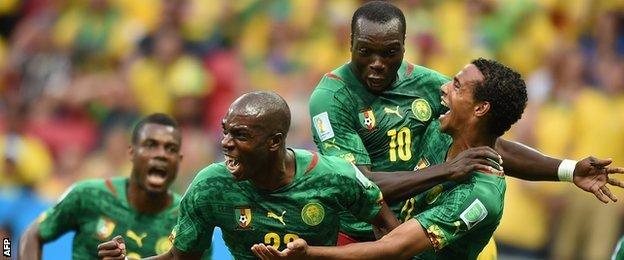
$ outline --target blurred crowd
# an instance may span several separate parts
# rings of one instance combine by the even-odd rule
[[[129,130],[138,117],[154,112],[164,112],[173,115],[183,126],[183,161],[174,189],[182,193],[198,169],[222,157],[219,152],[220,121],[231,101],[244,92],[258,89],[273,90],[284,96],[291,106],[293,122],[288,142],[291,146],[315,149],[311,138],[307,106],[308,96],[323,74],[349,60],[349,39],[351,15],[363,1],[351,0],[135,0],[0,0],[0,194],[23,187],[43,201],[57,199],[74,181],[130,174],[130,163],[127,153]],[[393,2],[405,11],[407,22],[406,57],[408,61],[452,75],[468,62],[477,57],[494,58],[520,71],[528,83],[530,101],[524,116],[508,136],[554,156],[580,159],[588,155],[612,158],[617,166],[624,164],[624,0],[407,0]],[[623,202],[606,206],[571,185],[531,183],[508,178],[506,213],[496,235],[500,255],[563,259],[606,259],[622,232]],[[624,200],[624,191],[616,194]]]

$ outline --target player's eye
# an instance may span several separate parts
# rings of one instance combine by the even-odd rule
[[[167,152],[170,153],[178,153],[179,151],[179,147],[176,145],[168,145],[166,148]]]
[[[358,53],[361,55],[365,55],[369,54],[369,50],[366,48],[358,48]]]

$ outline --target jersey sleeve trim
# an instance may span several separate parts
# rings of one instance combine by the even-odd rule
[[[118,197],[118,194],[112,183],[112,182],[110,178],[109,178],[105,180],[105,184],[106,188],[108,188],[115,197]]]
[[[408,62],[406,70],[404,74],[405,77],[409,77],[412,73],[414,69],[414,65],[413,64]]]
[[[345,80],[335,74],[334,74],[330,72],[331,73],[326,73],[325,76],[331,79],[339,81],[343,84],[347,83],[345,81]]]
[[[310,172],[311,170],[315,168],[318,162],[319,156],[318,158],[318,153],[314,152],[312,152],[312,159],[306,170],[304,174],[306,174]]]

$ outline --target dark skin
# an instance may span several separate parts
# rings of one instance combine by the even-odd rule
[[[524,145],[501,138],[497,138],[493,147],[481,147],[465,150],[452,160],[439,165],[419,170],[422,174],[414,174],[410,171],[387,174],[371,171],[370,165],[358,165],[361,171],[379,186],[384,195],[384,199],[391,204],[411,197],[436,185],[441,181],[449,179],[453,180],[460,179],[477,170],[486,171],[495,166],[485,158],[501,162],[505,170],[505,174],[522,179],[534,181],[558,181],[557,170],[561,160],[544,155]],[[397,18],[384,23],[378,23],[361,18],[356,21],[355,30],[352,34],[350,67],[361,83],[373,94],[379,94],[390,88],[397,77],[397,73],[404,56],[404,36],[401,29],[401,24]],[[606,185],[607,183],[619,187],[624,187],[624,183],[610,177],[609,174],[622,173],[624,169],[619,167],[610,167],[611,159],[602,160],[591,156],[583,159],[578,162],[574,171],[573,181],[576,186],[595,195],[601,202],[618,201]]]
[[[131,144],[128,150],[133,166],[131,175],[126,192],[129,203],[136,211],[151,214],[160,212],[170,206],[173,200],[169,187],[176,177],[179,163],[182,158],[182,154],[180,154],[181,134],[179,130],[171,126],[148,123],[139,130],[139,137],[136,144]],[[41,252],[42,242],[39,233],[39,226],[38,222],[33,222],[21,237],[20,243],[19,258],[24,259],[41,259]],[[155,183],[150,176],[152,173],[160,176]]]
[[[221,142],[223,152],[226,158],[226,164],[234,179],[238,181],[249,180],[257,189],[271,191],[289,184],[294,180],[296,162],[294,152],[286,148],[285,141],[288,129],[288,125],[282,124],[285,120],[289,121],[290,115],[288,109],[285,105],[277,108],[267,108],[259,95],[277,95],[272,93],[262,92],[245,94],[233,103],[222,123],[224,136]],[[125,245],[121,237],[117,237],[110,241],[98,245],[98,255],[104,259],[122,259],[125,254]],[[380,212],[370,223],[379,228],[384,235],[399,225],[398,221],[384,202]],[[147,259],[199,259],[201,255],[181,251],[173,247],[169,252]]]
[[[416,219],[410,219],[385,236],[377,241],[351,244],[338,247],[310,247],[303,239],[299,239],[287,245],[287,249],[281,251],[261,245],[255,245],[251,248],[260,259],[407,259],[433,247],[423,228]],[[452,111],[440,118],[440,130],[452,136],[453,142],[447,154],[447,161],[457,156],[462,152],[473,147],[494,146],[497,136],[488,135],[486,120],[487,113],[491,110],[488,101],[476,102],[473,97],[473,92],[476,82],[483,81],[484,77],[475,65],[469,64],[456,76],[458,88],[451,83],[445,84],[442,99],[444,104]]]
[[[379,240],[371,242],[356,243],[338,247],[310,247],[302,238],[288,244],[286,249],[282,251],[260,244],[252,246],[252,250],[260,259],[408,259],[433,247],[422,226],[417,219],[410,219]],[[442,100],[443,104],[450,108],[450,112],[440,117],[440,130],[452,136],[454,140],[447,154],[447,161],[472,147],[487,146],[494,146],[498,137],[489,134],[487,123],[487,116],[491,108],[488,101],[475,101],[474,96],[474,88],[485,79],[483,75],[474,64],[469,64],[463,68],[461,72],[456,75],[453,81],[443,85]]]

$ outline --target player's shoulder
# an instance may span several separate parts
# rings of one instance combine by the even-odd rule
[[[126,178],[109,178],[105,179],[88,179],[76,182],[68,189],[72,192],[81,192],[89,190],[109,190],[116,184],[122,181],[126,180]]]
[[[325,155],[319,154],[318,164],[315,168],[315,174],[323,178],[327,178],[340,179],[346,182],[351,183],[357,182],[361,183],[365,187],[369,188],[372,184],[357,167],[357,166],[346,160],[337,156]]]
[[[408,63],[404,66],[406,66],[406,72],[410,72],[408,77],[410,77],[423,80],[444,81],[445,82],[450,80],[450,77],[447,76],[441,73],[430,68],[429,68],[422,66],[413,64],[406,61],[404,62]],[[410,70],[410,67],[414,68]]]
[[[344,159],[337,156],[327,155],[318,154],[319,158],[317,166],[319,170],[321,170],[324,172],[335,172],[341,174],[348,172],[352,172],[353,168],[352,164]]]
[[[353,77],[350,72],[348,64],[345,64],[332,71],[325,74],[321,79],[314,89],[309,100],[311,105],[317,104],[324,104],[335,99],[342,100],[348,100],[350,95],[354,91],[351,91],[353,83]]]
[[[477,204],[489,213],[488,217],[491,217],[495,219],[499,219],[502,213],[504,204],[504,199],[506,187],[504,176],[500,176],[492,174],[488,174],[479,172],[475,172],[471,177],[467,189],[469,193],[467,197],[470,203],[469,207],[475,207],[471,204]]]
[[[429,68],[423,66],[417,65],[404,61],[399,70],[398,73],[400,84],[410,86],[414,84],[418,85],[420,90],[430,90],[439,93],[439,87],[443,84],[451,80],[451,78],[439,72]]]
[[[225,162],[220,162],[216,163],[213,163],[205,167],[198,172],[193,182],[209,179],[220,179],[228,177],[231,179],[231,175],[227,169],[226,165],[225,167]]]
[[[217,163],[213,163],[200,170],[195,177],[189,186],[189,190],[194,189],[204,189],[208,188],[206,184],[215,184],[210,186],[214,186],[218,184],[229,183],[234,183],[233,179],[224,162]]]

